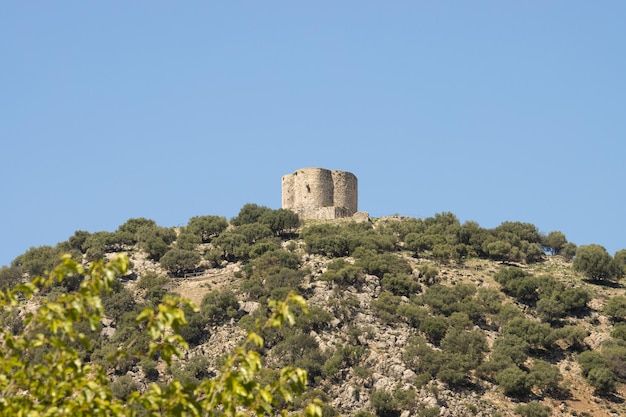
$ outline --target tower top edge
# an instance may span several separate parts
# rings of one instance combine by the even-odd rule
[[[305,168],[300,168],[296,170],[291,173],[286,174],[282,177],[284,177],[292,175],[297,175],[298,172],[325,172],[338,173],[347,174],[357,177],[351,172],[340,170],[334,170],[325,168],[315,167],[307,167]]]

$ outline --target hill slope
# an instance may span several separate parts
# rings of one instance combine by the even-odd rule
[[[539,254],[531,246],[533,237],[522,239],[531,228],[521,223],[505,225],[511,243],[505,252],[497,241],[484,237],[479,248],[491,247],[493,257],[472,250],[471,238],[459,249],[463,227],[473,230],[471,236],[483,235],[481,228],[455,224],[447,213],[432,221],[400,218],[382,218],[370,223],[334,222],[310,222],[299,228],[276,227],[267,233],[259,216],[246,222],[233,222],[208,231],[215,218],[195,231],[200,238],[186,246],[194,222],[162,239],[167,248],[156,257],[146,238],[130,239],[114,247],[130,256],[132,268],[114,294],[104,298],[108,317],[93,338],[99,341],[84,355],[103,365],[118,384],[119,396],[126,393],[129,380],[138,390],[149,381],[175,378],[191,382],[217,373],[222,355],[236,346],[256,319],[265,315],[268,298],[281,298],[292,290],[304,295],[312,314],[298,316],[295,327],[263,334],[268,344],[262,353],[269,369],[291,364],[307,369],[311,391],[326,402],[325,415],[434,416],[489,416],[538,415],[547,409],[555,416],[591,416],[626,415],[622,380],[626,375],[626,331],[619,322],[624,312],[610,314],[604,306],[624,295],[622,286],[616,279],[591,281],[574,269],[571,257]],[[181,332],[192,345],[184,360],[168,368],[160,361],[116,363],[106,362],[106,351],[124,348],[131,338],[136,346],[145,342],[141,329],[127,320],[130,315],[146,304],[158,302],[166,291],[176,292],[202,306],[199,313],[188,312],[189,325]],[[173,250],[193,252],[198,256],[190,269],[162,261]],[[141,221],[147,234],[160,232],[157,226]],[[81,259],[88,263],[91,254],[85,249]],[[111,246],[103,248],[105,256],[112,256]],[[451,229],[460,241],[451,242]],[[608,369],[605,374],[593,370]]]

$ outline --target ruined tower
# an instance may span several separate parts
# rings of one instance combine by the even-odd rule
[[[358,207],[358,196],[357,179],[355,175],[348,172],[315,168],[304,168],[282,177],[282,207],[298,213],[301,218],[318,219],[330,219],[350,217],[357,213]]]

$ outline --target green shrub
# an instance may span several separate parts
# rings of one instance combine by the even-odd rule
[[[543,394],[553,395],[557,393],[559,388],[559,384],[563,377],[557,367],[547,362],[540,360],[535,360],[530,373],[530,378],[534,386],[538,388]]]
[[[611,280],[622,276],[622,269],[613,259],[603,246],[595,244],[581,246],[577,248],[575,258],[573,264],[574,269],[583,273],[589,278],[594,281]]]
[[[133,392],[139,391],[139,384],[129,375],[122,375],[114,380],[110,385],[111,391],[114,397],[118,399],[124,399]]]
[[[438,316],[429,316],[424,319],[421,324],[419,328],[420,331],[425,334],[429,341],[434,344],[438,345],[445,335],[448,329],[448,325],[447,321],[444,317]]]
[[[421,287],[419,283],[415,281],[413,277],[404,273],[386,273],[381,282],[383,289],[392,293],[395,295],[408,297],[417,293],[420,291]]]
[[[268,207],[264,206],[260,206],[256,204],[252,203],[246,203],[240,210],[237,216],[231,219],[231,223],[235,226],[241,226],[245,224],[250,224],[257,223],[262,216],[266,213],[272,210]]]
[[[209,369],[209,359],[202,355],[194,355],[185,362],[175,362],[169,369],[175,379],[181,382],[182,384],[187,385],[197,386],[202,380],[211,376]]]
[[[229,289],[213,291],[206,294],[202,299],[200,306],[200,311],[205,320],[212,325],[218,325],[224,323],[227,319],[236,318],[239,314],[239,303],[235,294]]]
[[[617,381],[616,381],[615,377],[609,368],[605,367],[598,367],[590,370],[587,376],[587,379],[591,385],[595,388],[598,393],[602,394],[606,394],[611,393],[615,391]]]
[[[454,312],[463,311],[467,306],[465,304],[471,301],[476,292],[476,286],[469,284],[458,284],[452,287],[445,286],[438,283],[427,288],[421,298],[424,303],[428,305],[437,313],[448,316]]]
[[[590,335],[588,331],[578,326],[572,325],[570,326],[566,326],[556,329],[552,333],[552,337],[555,341],[560,340],[566,344],[568,349],[576,351],[581,351],[587,348],[587,346],[583,339]]]
[[[382,279],[385,274],[409,274],[413,271],[406,260],[392,253],[388,253],[378,254],[370,250],[359,250],[354,253],[354,255],[357,259],[356,265],[361,267],[368,273],[376,276]]]
[[[385,291],[380,294],[378,298],[371,301],[371,306],[377,316],[386,322],[390,323],[397,322],[400,318],[397,312],[401,302],[401,298],[399,296],[395,296],[391,293]]]
[[[403,318],[411,327],[415,328],[419,328],[421,324],[429,314],[427,309],[421,307],[414,304],[402,304],[397,307],[396,313]]]
[[[375,409],[376,416],[381,417],[399,417],[401,411],[398,406],[397,402],[392,393],[386,391],[380,390],[376,390],[371,393],[370,399],[370,405]]]
[[[515,335],[526,341],[532,349],[546,348],[550,348],[554,341],[554,334],[548,324],[526,319],[521,317],[517,317],[507,322],[503,329],[503,333]]]
[[[431,285],[435,283],[439,282],[438,276],[440,272],[438,268],[429,264],[423,264],[418,267],[419,275],[420,280],[424,281],[427,285]]]
[[[206,215],[204,216],[197,216],[190,218],[183,232],[197,236],[202,243],[208,243],[228,228],[228,222],[225,217],[210,215]]]
[[[602,313],[608,316],[613,322],[625,320],[626,316],[626,297],[622,296],[614,296],[607,301],[606,305],[602,308]]]
[[[328,264],[327,271],[320,275],[319,279],[327,281],[331,281],[343,287],[351,285],[361,285],[364,281],[363,272],[362,268],[354,265],[342,259],[337,259]]]
[[[611,331],[611,335],[613,338],[621,340],[626,342],[626,323],[620,322],[621,323],[617,323],[613,326],[613,330]]]
[[[19,269],[22,273],[26,273],[31,277],[44,275],[46,271],[51,271],[58,262],[61,252],[52,246],[41,246],[37,247],[32,247],[23,254],[15,258],[11,263],[11,267]]]
[[[548,417],[552,415],[552,408],[543,405],[536,401],[532,401],[526,404],[520,404],[514,409],[515,413],[521,416],[526,417]]]
[[[149,381],[157,381],[159,377],[159,372],[157,366],[157,362],[149,358],[144,358],[139,361],[142,370],[144,374]]]
[[[451,328],[446,332],[445,336],[441,341],[441,347],[444,352],[459,354],[465,356],[470,368],[475,368],[482,362],[484,355],[488,348],[486,337],[482,331],[476,330],[467,331],[457,328]]]
[[[200,262],[201,258],[200,254],[194,251],[180,249],[174,248],[165,253],[161,258],[160,261],[161,266],[176,276],[181,276],[185,273],[195,270],[196,266]]]
[[[22,279],[22,274],[19,269],[20,268],[15,267],[11,267],[3,266],[0,270],[0,289],[2,290],[13,287],[19,283]]]
[[[268,211],[261,215],[259,222],[268,226],[275,235],[283,235],[292,232],[300,226],[300,220],[298,214],[290,210],[281,208],[280,209]]]
[[[530,393],[532,386],[532,382],[528,374],[515,365],[506,368],[496,373],[495,378],[496,382],[503,390],[505,394],[509,396],[520,397],[528,395]]]

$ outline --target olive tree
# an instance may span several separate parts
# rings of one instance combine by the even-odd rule
[[[603,246],[594,244],[580,246],[577,250],[573,265],[574,269],[583,273],[589,278],[594,281],[610,280],[621,277],[621,270],[617,264]]]
[[[565,235],[559,231],[552,231],[546,235],[542,237],[542,246],[553,255],[557,255],[561,253],[562,250],[567,242]]]
[[[201,260],[201,255],[194,251],[175,248],[165,253],[160,259],[160,265],[176,276],[180,276],[186,272],[194,270],[196,266]]]
[[[225,217],[210,215],[205,216],[195,216],[190,219],[185,229],[185,233],[189,233],[198,236],[202,243],[207,243],[224,231],[228,226],[228,222]]]

